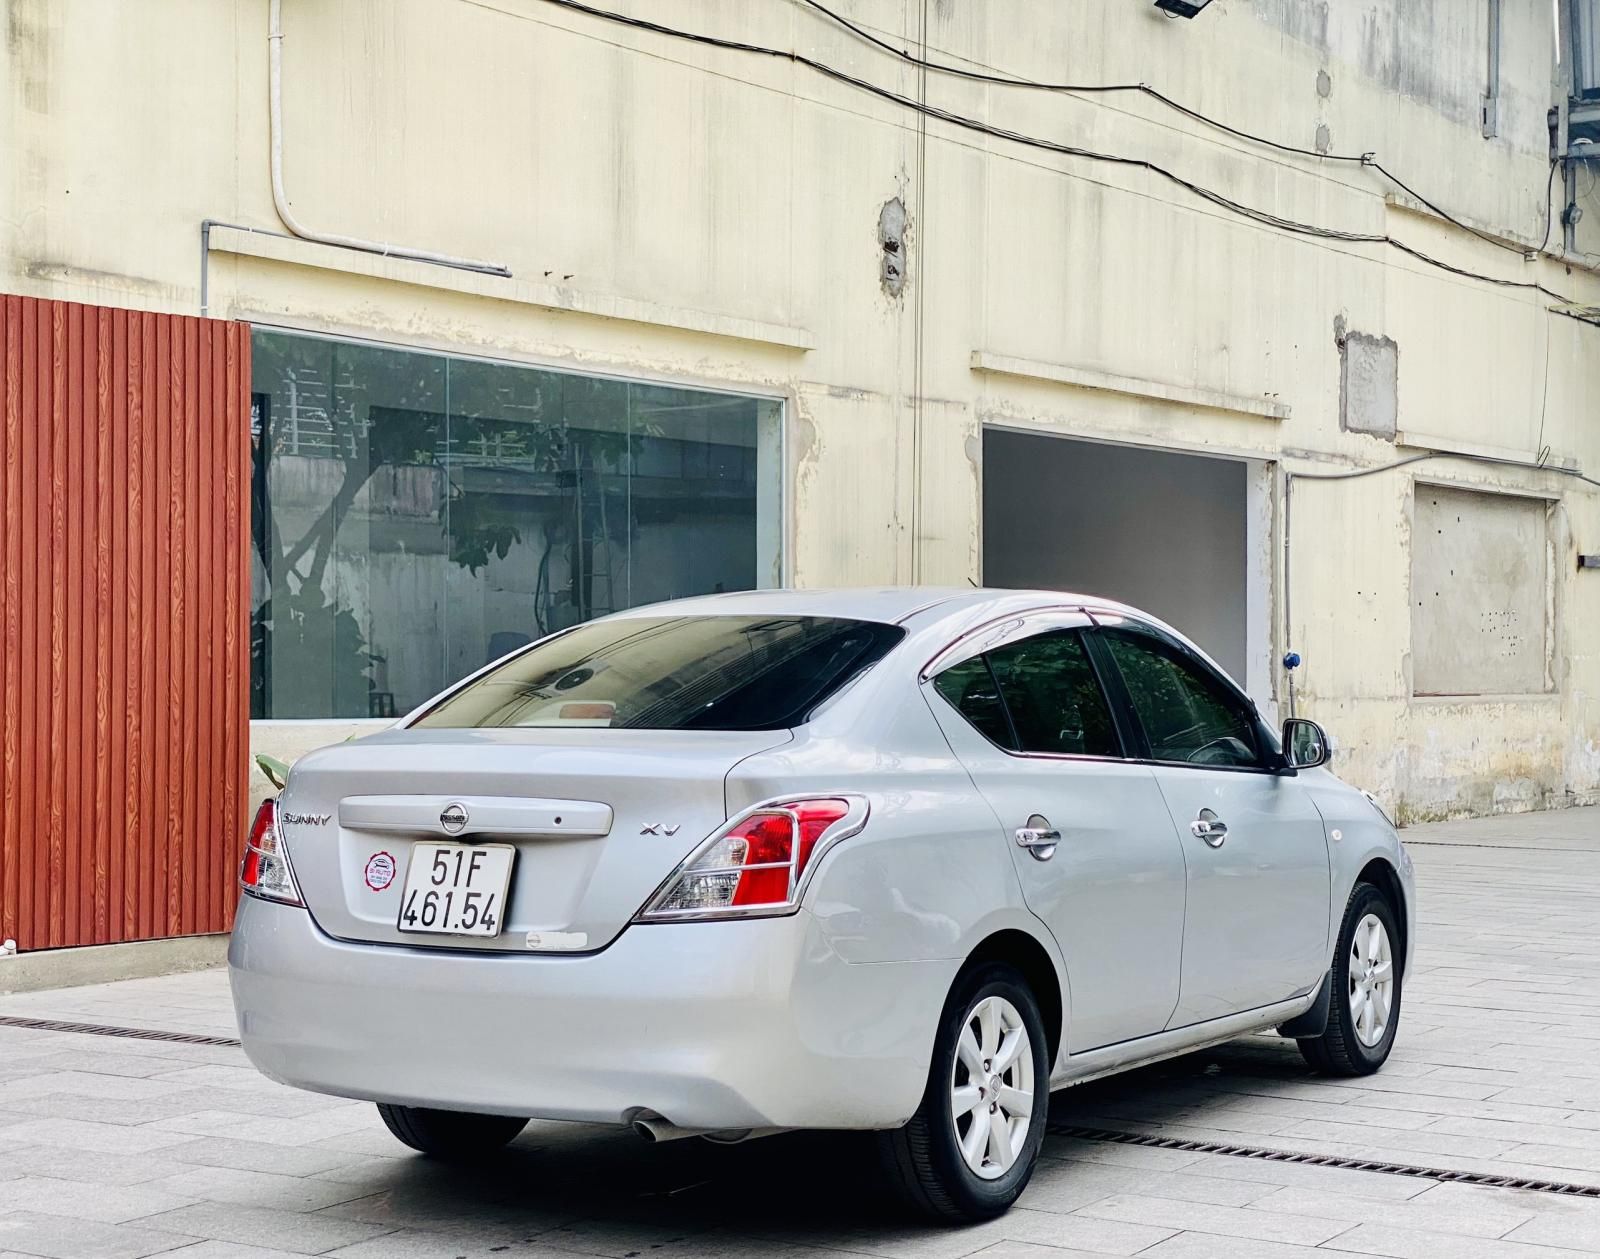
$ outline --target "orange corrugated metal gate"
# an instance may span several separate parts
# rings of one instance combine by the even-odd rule
[[[0,295],[0,789],[0,933],[31,949],[220,931],[230,924],[243,816],[248,745],[248,450],[249,328],[234,323]]]

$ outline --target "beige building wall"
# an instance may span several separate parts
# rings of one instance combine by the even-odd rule
[[[951,62],[1049,82],[1149,84],[1198,111],[1298,148],[1376,157],[1419,192],[1522,256],[1443,221],[1367,165],[1283,152],[1212,128],[1139,93],[1042,92],[925,74],[797,0],[602,0],[664,24],[798,52],[903,97],[1053,143],[1151,162],[1268,214],[1363,235],[1390,234],[1432,258],[1502,283],[1450,273],[1384,244],[1306,236],[1248,219],[1145,168],[1022,145],[917,112],[791,60],[709,47],[607,22],[540,0],[284,0],[284,173],[294,215],[315,229],[503,262],[509,280],[284,238],[268,180],[267,0],[11,0],[0,63],[0,291],[175,311],[213,316],[778,396],[786,401],[786,579],[797,585],[981,582],[984,425],[1247,458],[1262,472],[1249,686],[1266,707],[1284,706],[1283,650],[1299,651],[1298,708],[1335,732],[1343,774],[1412,819],[1595,798],[1600,788],[1600,572],[1577,570],[1578,552],[1600,552],[1600,491],[1552,467],[1600,476],[1600,331],[1525,284],[1535,280],[1582,308],[1600,306],[1600,206],[1591,169],[1575,254],[1561,258],[1561,224],[1547,234],[1548,109],[1557,96],[1551,5],[1505,0],[1497,138],[1482,136],[1487,2],[1380,0],[1361,5],[1219,0],[1193,21],[1169,20],[1141,0],[836,3],[879,38]],[[1417,485],[1531,495],[1547,504],[1546,686],[1528,693],[1440,697],[1414,695],[1412,574]],[[885,291],[879,216],[896,197],[906,209],[902,290]],[[361,726],[261,724],[257,745],[289,754]],[[1547,467],[1436,458],[1346,481],[1305,478],[1368,469],[1433,449]],[[1394,439],[1344,430],[1350,417],[1394,424]],[[1182,530],[1151,502],[1148,530]]]

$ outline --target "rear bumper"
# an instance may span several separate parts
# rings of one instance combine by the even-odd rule
[[[634,926],[599,954],[572,957],[471,954],[343,942],[321,933],[305,910],[242,898],[229,950],[230,981],[246,1054],[263,1073],[286,1084],[339,1096],[429,1107],[616,1124],[647,1110],[687,1128],[794,1127],[875,1128],[898,1126],[914,1112],[924,1089],[935,1028],[957,961],[846,964],[830,948],[806,912],[775,919]]]

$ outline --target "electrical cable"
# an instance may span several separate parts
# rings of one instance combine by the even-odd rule
[[[1338,481],[1358,479],[1428,460],[1439,458],[1455,459],[1484,464],[1507,466],[1559,474],[1600,488],[1600,479],[1587,476],[1577,469],[1551,465],[1541,462],[1545,452],[1541,452],[1541,461],[1531,462],[1500,456],[1438,450],[1428,450],[1382,464],[1340,472],[1320,473],[1285,472],[1286,477],[1294,481]]]
[[[892,44],[817,0],[799,0],[863,40],[915,66],[980,83],[1070,94],[1114,93],[1131,92],[1141,94],[1190,119],[1240,139],[1283,152],[1331,162],[1363,165],[1374,169],[1409,196],[1451,224],[1499,248],[1526,256],[1526,248],[1490,235],[1458,219],[1421,194],[1376,159],[1375,153],[1341,154],[1292,145],[1233,126],[1186,105],[1143,82],[1093,85],[1034,81],[1017,75],[979,71],[945,62],[933,62]]]
[[[1550,166],[1545,195],[1545,229],[1538,252],[1542,254],[1548,245],[1553,223],[1552,203],[1553,183],[1556,172],[1561,159],[1557,158],[1552,158]]]
[[[581,0],[543,0],[551,4],[617,24],[707,46],[790,61],[846,85],[959,128],[1002,139],[1024,146],[1086,160],[1146,170],[1225,210],[1286,233],[1344,242],[1387,245],[1441,271],[1502,287],[1534,291],[1571,306],[1571,299],[1539,282],[1501,278],[1446,263],[1386,233],[1347,231],[1294,220],[1235,200],[1215,190],[1202,186],[1149,159],[1096,151],[1018,132],[914,99],[798,52],[690,31],[596,7]]]

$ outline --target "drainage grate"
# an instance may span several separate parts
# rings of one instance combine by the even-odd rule
[[[1600,1186],[1444,1169],[1417,1165],[1276,1150],[1262,1147],[1174,1138],[1053,1123],[1046,1128],[1050,1134],[1103,1143],[1139,1146],[1178,1151],[1210,1154],[1387,1174],[1406,1177],[1434,1179],[1453,1183],[1541,1192],[1569,1196],[1600,1198]]]
[[[241,1047],[239,1039],[179,1032],[145,1029],[0,1015],[0,1026],[46,1031],[63,1032],[183,1044],[228,1047]]]

